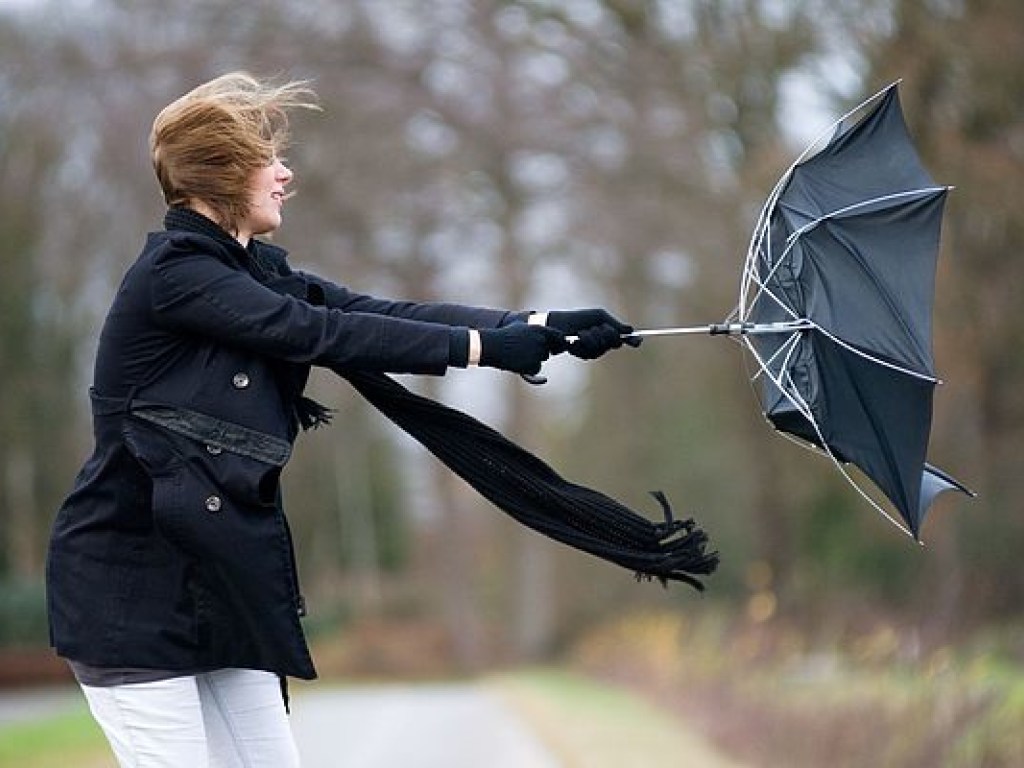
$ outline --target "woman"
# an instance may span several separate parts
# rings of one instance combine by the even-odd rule
[[[235,72],[202,85],[166,107],[155,120],[150,140],[154,168],[168,206],[163,231],[151,233],[119,288],[101,332],[91,392],[96,445],[55,520],[46,569],[52,645],[68,661],[122,766],[297,766],[282,690],[287,676],[309,679],[316,676],[299,620],[304,611],[278,480],[299,429],[325,420],[324,410],[301,395],[311,364],[344,371],[444,374],[448,367],[480,365],[526,374],[536,373],[550,354],[566,351],[590,360],[619,345],[631,328],[599,309],[534,314],[454,305],[390,301],[360,294],[313,275],[290,270],[284,250],[257,239],[278,229],[293,174],[282,161],[289,109],[312,107],[312,93],[300,83],[275,85]]]

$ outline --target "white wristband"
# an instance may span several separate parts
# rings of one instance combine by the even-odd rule
[[[482,351],[482,344],[479,331],[474,329],[469,329],[468,367],[475,367],[479,365]]]

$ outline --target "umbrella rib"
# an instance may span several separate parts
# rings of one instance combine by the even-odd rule
[[[767,287],[767,283],[774,275],[790,251],[789,246],[778,260],[773,262],[771,252],[771,242],[770,237],[767,241],[765,259],[771,268],[766,276],[761,277],[753,266],[753,262],[757,261],[759,250],[754,252],[753,258],[748,258],[744,265],[744,271],[741,286],[741,294],[742,300],[733,313],[738,315],[741,320],[745,320],[763,293],[767,294],[780,308],[794,319],[800,319],[797,313]],[[760,249],[765,240],[761,238],[753,247]],[[751,291],[751,284],[758,286],[756,291]],[[753,296],[748,299],[752,292]]]
[[[814,220],[802,226],[787,237],[787,247],[779,261],[787,256],[791,249],[791,245],[808,231],[818,226],[825,221],[846,215],[862,208],[881,203],[916,197],[924,198],[929,196],[947,192],[952,188],[947,186],[933,186],[904,191],[881,196],[855,203],[825,214]]]
[[[770,212],[774,207],[783,186],[791,174],[791,170],[786,172],[779,180],[763,206],[754,229],[744,262],[740,285],[740,293],[738,303],[738,311],[741,318],[747,314],[747,299],[750,292],[750,284],[756,273],[755,265],[764,242],[768,227]],[[770,238],[768,238],[768,247],[770,250]],[[751,302],[756,301],[756,295]]]
[[[777,376],[766,366],[749,339],[744,339],[746,346],[762,370],[786,398],[812,426],[820,444],[816,446],[777,429],[774,431],[810,451],[826,454],[850,485],[891,524],[912,538],[912,532],[890,514],[863,489],[854,479],[835,455],[828,444],[817,421],[814,417],[808,404],[795,388],[791,389],[785,385],[781,377]]]
[[[769,252],[767,256],[767,260],[771,267],[767,275],[763,276],[756,274],[756,270],[752,270],[747,278],[747,287],[743,295],[745,296],[751,292],[749,287],[751,282],[757,285],[757,290],[750,300],[747,309],[748,313],[753,311],[753,307],[763,294],[767,294],[776,304],[780,308],[796,321],[802,319],[796,311],[789,306],[767,286],[767,282],[771,280],[791,251],[793,244],[788,244],[780,258],[773,263]],[[770,251],[770,239],[767,244]],[[750,316],[747,314],[742,317]]]
[[[766,376],[797,410],[815,427],[815,431],[821,436],[820,431],[816,426],[816,422],[811,412],[810,407],[794,388],[792,393],[783,378],[784,370],[777,374],[772,370],[757,351],[749,339],[745,339],[745,345],[756,361],[761,370]]]
[[[767,369],[771,366],[780,355],[784,354],[784,357],[779,367],[780,372],[786,370],[794,352],[800,336],[799,332],[790,335],[768,359],[764,361],[763,366],[750,380],[755,381]]]
[[[751,279],[757,285],[758,289],[756,293],[750,302],[749,310],[753,311],[753,305],[761,298],[762,294],[767,294],[778,306],[795,320],[800,318],[798,313],[788,305],[780,298],[767,286],[767,282],[772,279],[782,263],[782,259],[790,252],[789,248],[783,253],[783,257],[773,264],[767,275],[763,277],[753,275]]]
[[[934,384],[940,384],[941,380],[931,375],[922,373],[896,364],[868,353],[844,341],[813,321],[809,321],[814,329],[820,332],[836,344],[868,361],[882,366],[903,374]]]

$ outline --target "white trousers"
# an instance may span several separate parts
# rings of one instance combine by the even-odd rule
[[[82,686],[92,713],[109,741],[121,768],[298,768],[299,759],[285,709],[277,676],[261,670],[224,669],[198,675],[153,682],[102,687]]]

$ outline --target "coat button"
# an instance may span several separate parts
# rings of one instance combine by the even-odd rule
[[[237,389],[246,389],[250,384],[250,378],[246,372],[239,372],[234,375],[232,380],[233,386]]]
[[[206,510],[211,513],[215,513],[220,511],[222,507],[222,501],[220,497],[216,495],[211,495],[205,499],[204,503]]]

